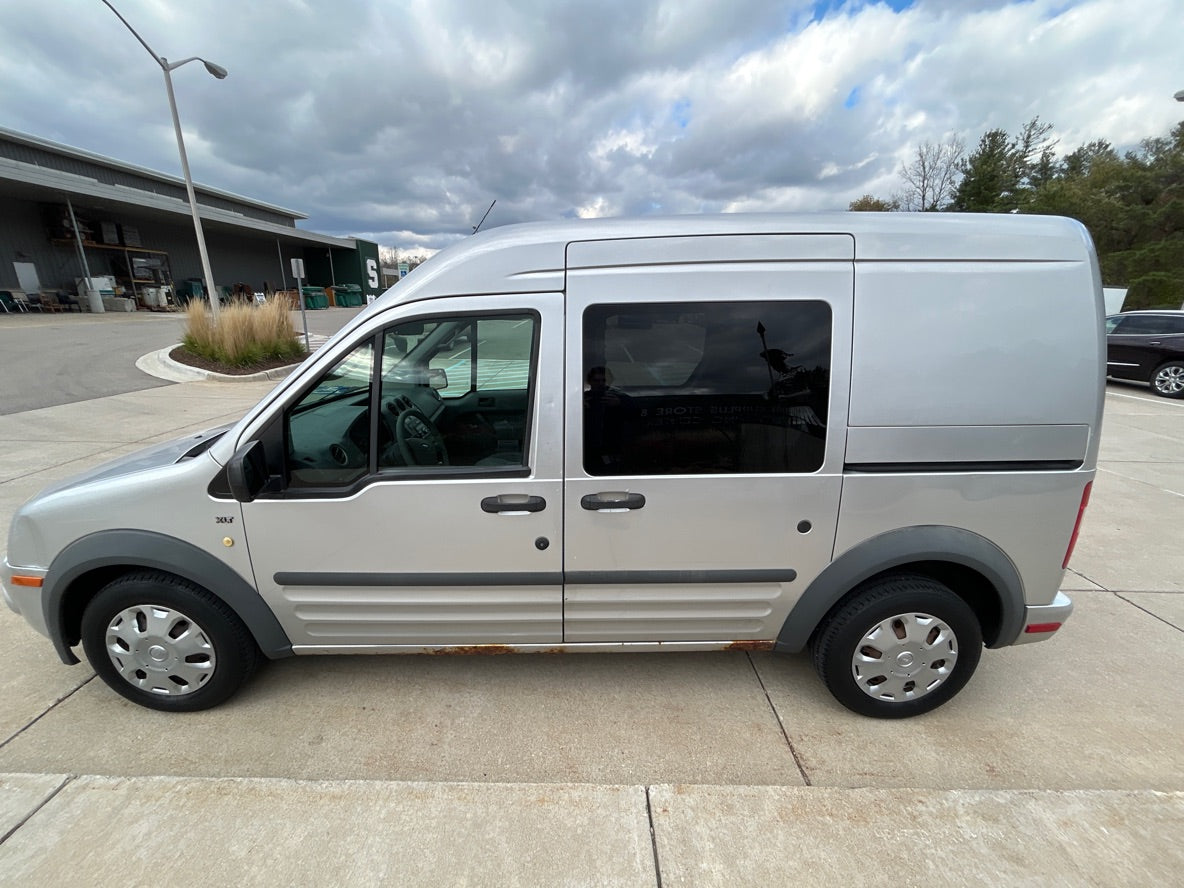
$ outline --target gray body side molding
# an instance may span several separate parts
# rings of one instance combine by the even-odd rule
[[[970,531],[946,526],[916,526],[890,531],[863,542],[830,563],[808,587],[789,615],[778,636],[776,650],[797,653],[805,648],[814,630],[832,607],[848,592],[864,580],[893,567],[923,561],[953,563],[973,569],[984,576],[997,591],[1001,613],[1000,626],[996,638],[988,640],[988,647],[1001,647],[1012,643],[1022,630],[1026,611],[1022,580],[1015,566],[1004,552],[988,540]]]
[[[273,659],[291,655],[291,643],[274,614],[255,588],[224,563],[193,545],[175,538],[147,531],[125,529],[98,532],[82,538],[64,548],[53,561],[44,580],[42,604],[46,623],[59,656],[66,665],[79,662],[67,643],[64,630],[63,599],[66,591],[76,578],[94,569],[120,565],[159,570],[183,577],[203,587],[222,600],[242,619],[264,655]]]

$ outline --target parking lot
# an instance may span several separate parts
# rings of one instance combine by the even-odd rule
[[[142,709],[113,694],[83,665],[67,668],[19,616],[0,608],[0,775],[0,884],[75,884],[84,859],[92,880],[145,884],[157,866],[198,865],[212,884],[435,883],[691,885],[792,877],[814,885],[968,880],[980,884],[1169,884],[1184,871],[1184,716],[1178,680],[1184,669],[1184,404],[1154,397],[1142,386],[1109,385],[1099,471],[1080,541],[1063,585],[1077,604],[1073,617],[1050,642],[986,652],[977,674],[960,696],[928,717],[895,722],[865,720],[838,706],[818,680],[807,657],[754,653],[465,657],[305,657],[270,663],[226,706],[180,717]],[[200,383],[161,386],[0,417],[0,527],[22,500],[56,479],[150,443],[231,420],[268,390],[271,383]]]

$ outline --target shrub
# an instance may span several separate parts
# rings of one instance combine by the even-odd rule
[[[234,304],[222,307],[216,326],[205,302],[197,300],[190,302],[187,313],[188,323],[183,339],[183,346],[192,353],[229,366],[243,368],[273,359],[287,358],[298,359],[305,355],[305,345],[298,339],[289,314],[290,306],[286,298],[277,297],[263,304]]]

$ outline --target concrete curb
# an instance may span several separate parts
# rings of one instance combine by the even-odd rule
[[[170,353],[177,345],[172,345],[144,355],[135,362],[137,369],[154,377],[172,382],[182,383],[198,381],[241,382],[275,381],[283,379],[299,366],[299,362],[288,366],[244,375],[223,374],[179,363],[171,358]],[[310,355],[314,353],[330,338],[326,336],[311,335],[310,340],[311,350]]]

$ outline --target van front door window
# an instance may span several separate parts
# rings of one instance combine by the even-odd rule
[[[286,413],[288,486],[292,488],[354,488],[366,475],[375,473],[439,471],[456,467],[505,468],[524,467],[529,429],[528,418],[538,326],[536,316],[527,313],[401,321],[365,341],[338,362]]]

